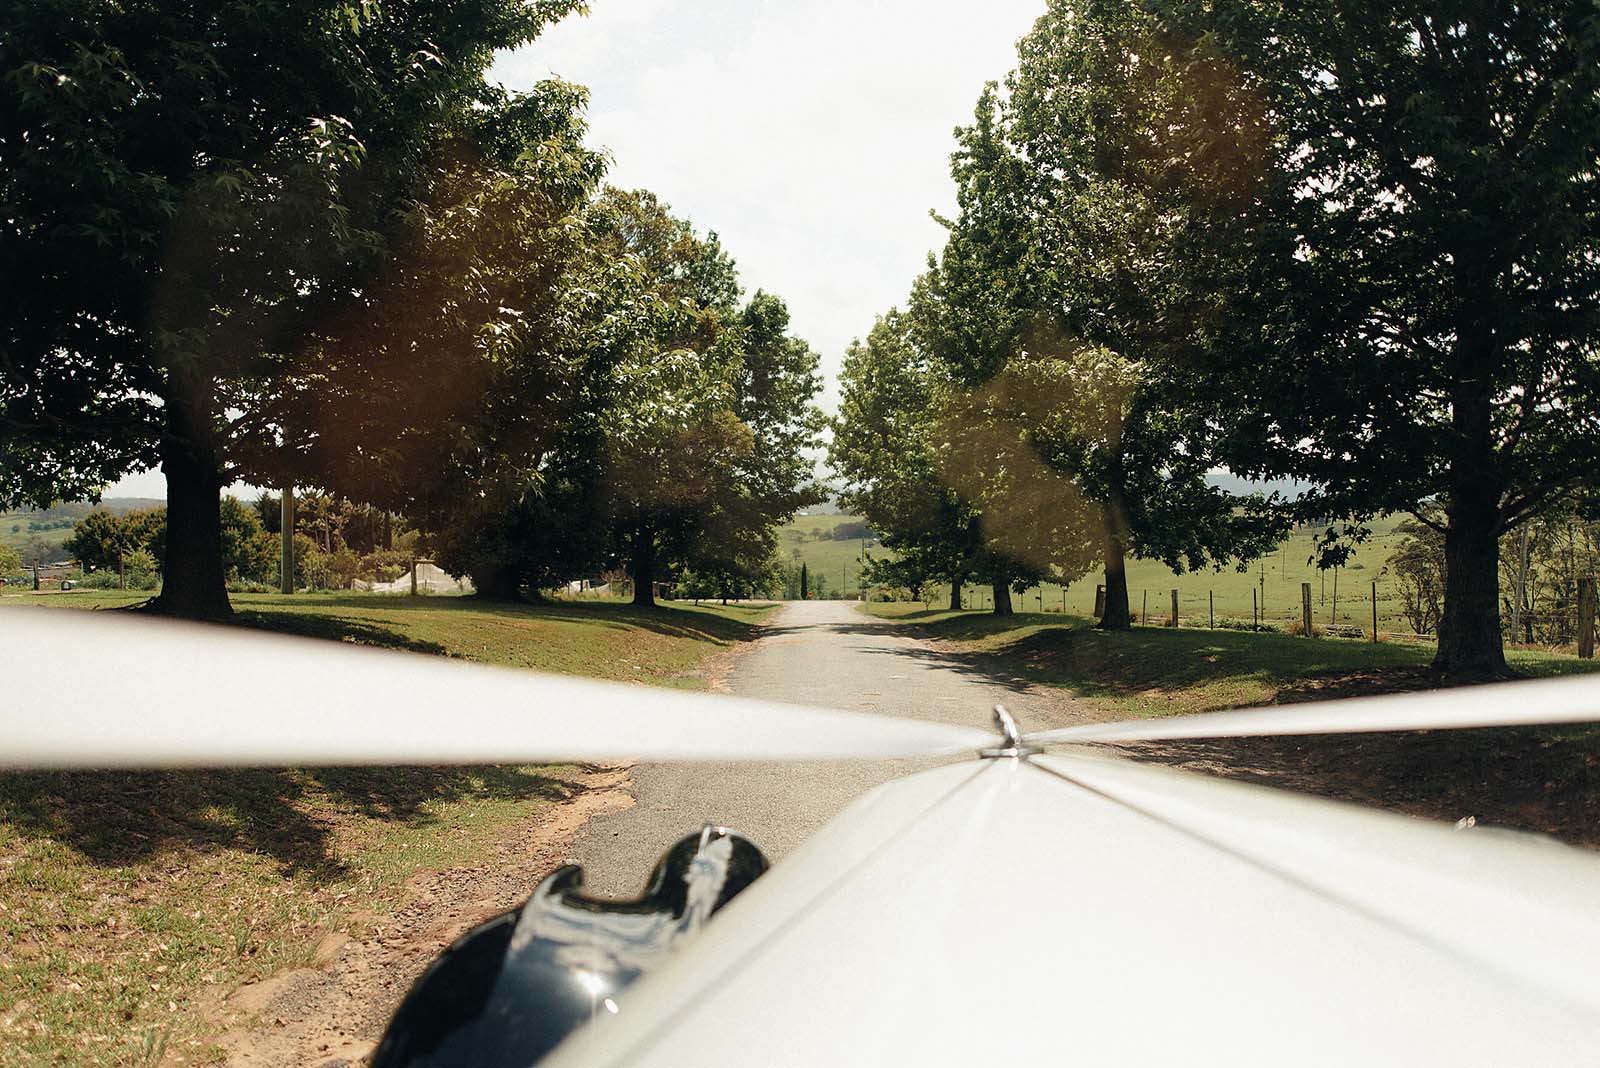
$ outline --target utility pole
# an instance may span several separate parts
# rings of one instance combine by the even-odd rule
[[[294,515],[294,486],[286,484],[281,491],[280,506],[280,589],[283,594],[292,594],[294,590],[294,565],[293,536],[295,520]]]
[[[858,561],[858,585],[860,590],[859,599],[865,602],[865,592],[866,586],[864,573],[865,553],[865,537],[863,536],[860,540],[859,556]]]

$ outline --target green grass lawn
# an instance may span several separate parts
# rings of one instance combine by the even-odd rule
[[[990,672],[1068,691],[1110,717],[1148,717],[1435,687],[1443,681],[1428,669],[1431,646],[1226,630],[1141,628],[1119,634],[1096,631],[1088,617],[1027,613],[1004,619],[985,613],[924,610],[918,605],[872,603],[863,607],[874,615],[899,621],[916,636],[943,640],[952,654]],[[1126,755],[1451,821],[1470,815],[1484,824],[1549,833],[1575,843],[1600,849],[1600,728],[1567,726],[1149,743],[1119,747]],[[1531,677],[1596,671],[1600,664],[1565,654],[1513,649],[1507,655],[1514,670]]]
[[[410,597],[348,593],[232,595],[238,625],[553,672],[691,688],[703,684],[696,671],[706,656],[752,637],[756,626],[773,607],[766,604],[700,605],[672,601],[646,611],[617,600],[556,601],[545,605],[499,605],[459,596]],[[85,590],[0,593],[0,605],[28,604],[64,608],[108,609],[132,606],[150,598],[148,593]]]
[[[0,1066],[109,1066],[210,1062],[201,1006],[242,983],[309,962],[320,935],[331,930],[361,936],[380,922],[415,872],[474,864],[490,856],[505,831],[573,792],[573,768],[495,767],[112,773],[0,773]],[[649,611],[605,601],[528,606],[483,605],[463,597],[406,598],[346,595],[234,596],[240,625],[514,666],[671,686],[703,687],[706,658],[750,638],[770,605],[665,606]],[[7,593],[0,604],[107,610],[136,603],[148,595],[88,592]]]

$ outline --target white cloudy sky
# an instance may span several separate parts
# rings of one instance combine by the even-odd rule
[[[822,401],[830,410],[836,399],[836,376],[847,342],[869,330],[875,315],[903,300],[912,280],[944,237],[928,211],[952,212],[954,203],[948,168],[954,126],[968,121],[984,81],[1001,78],[1014,64],[1014,44],[1043,10],[1042,0],[591,0],[592,13],[557,24],[534,44],[501,57],[490,75],[516,89],[553,75],[590,87],[590,141],[614,157],[607,180],[619,186],[651,188],[700,229],[715,229],[738,264],[744,286],[777,292],[790,304],[794,330],[820,353],[827,383]],[[125,478],[110,495],[165,496],[159,471]]]
[[[796,332],[822,354],[831,407],[833,379],[849,339],[865,334],[877,314],[903,299],[929,252],[943,245],[942,229],[928,217],[930,208],[949,214],[955,205],[947,170],[954,126],[968,121],[984,81],[1001,78],[1014,64],[1014,44],[1043,10],[1044,0],[591,0],[592,14],[566,20],[525,49],[503,56],[491,74],[515,89],[552,75],[589,86],[591,141],[612,153],[611,183],[651,188],[700,228],[715,228],[736,260],[746,287],[773,290],[789,302]]]

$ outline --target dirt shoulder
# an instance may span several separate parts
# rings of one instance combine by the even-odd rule
[[[623,809],[634,803],[627,790],[628,766],[589,769],[571,781],[579,788],[571,798],[518,825],[508,828],[489,855],[471,866],[420,872],[407,881],[399,903],[383,915],[359,917],[368,933],[358,937],[343,929],[323,933],[311,966],[292,970],[240,987],[208,1009],[208,1016],[218,1034],[214,1044],[230,1068],[303,1065],[330,1068],[359,1065],[376,1044],[388,1019],[413,982],[438,953],[471,927],[520,904],[543,877],[566,860],[566,847],[577,830],[591,817]]]

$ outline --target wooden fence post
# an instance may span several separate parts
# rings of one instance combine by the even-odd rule
[[[1209,629],[1215,630],[1214,599],[1214,591],[1208,591],[1208,599]]]
[[[1179,591],[1176,589],[1171,589],[1171,615],[1170,626],[1176,629],[1179,625],[1178,617],[1179,615]]]
[[[1148,625],[1148,590],[1143,590],[1143,605],[1141,617],[1141,625]]]
[[[416,558],[411,559],[410,586],[410,596],[416,596],[418,591],[417,578],[417,572],[418,562]]]
[[[1094,616],[1097,620],[1104,618],[1106,603],[1106,586],[1097,583],[1096,588],[1094,607]],[[1063,612],[1065,612],[1065,589],[1063,586]]]
[[[1257,591],[1252,587],[1252,630],[1258,625],[1259,619],[1259,611]]]
[[[1372,640],[1375,644],[1379,642],[1378,615],[1376,591],[1376,581],[1371,582],[1372,604],[1373,634]]]
[[[1596,579],[1592,576],[1579,578],[1578,593],[1578,657],[1585,659],[1592,659],[1595,653],[1596,587]]]
[[[1312,616],[1311,593],[1311,583],[1302,581],[1301,585],[1302,603],[1302,623],[1305,636],[1310,637],[1314,635]]]

